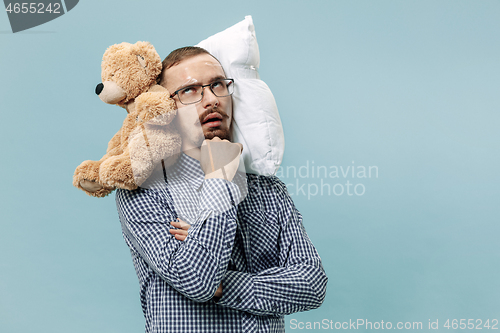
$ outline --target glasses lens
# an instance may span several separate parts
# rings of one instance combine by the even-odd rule
[[[219,97],[222,97],[230,95],[233,93],[233,87],[232,80],[228,79],[224,79],[213,83],[211,86],[211,88],[214,94]]]
[[[202,99],[202,87],[200,86],[190,86],[178,91],[178,96],[181,103],[185,104],[189,104],[194,103]]]

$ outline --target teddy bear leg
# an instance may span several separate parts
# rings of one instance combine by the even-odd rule
[[[107,195],[112,192],[115,188],[101,183],[99,177],[99,173],[100,161],[93,161],[89,160],[83,162],[76,168],[73,179],[73,185],[78,188],[82,190],[87,194],[91,196],[98,197],[103,197]]]
[[[132,167],[130,156],[127,148],[124,153],[120,155],[111,157],[106,160],[101,164],[99,176],[100,176],[102,182],[110,186],[114,186],[118,188],[130,190],[137,189],[138,185],[134,176],[135,174]]]

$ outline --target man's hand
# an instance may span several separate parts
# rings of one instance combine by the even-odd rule
[[[201,167],[205,174],[205,179],[214,178],[221,178],[230,181],[232,180],[238,169],[239,164],[239,160],[243,147],[240,143],[232,143],[227,140],[222,140],[218,137],[215,137],[210,140],[204,140],[201,149]]]
[[[170,229],[169,231],[175,238],[179,240],[184,241],[188,234],[188,230],[191,226],[187,223],[178,218],[177,217],[178,222],[171,222],[171,225],[178,229]]]
[[[213,297],[214,301],[216,302],[220,301],[219,300],[222,296],[222,281],[215,293]]]

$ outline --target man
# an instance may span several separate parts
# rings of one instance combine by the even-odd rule
[[[141,288],[141,300],[146,322],[146,332],[284,332],[284,315],[320,307],[325,295],[327,279],[319,257],[302,224],[302,217],[293,204],[284,184],[275,176],[265,177],[237,172],[242,145],[229,142],[232,113],[232,80],[228,79],[218,61],[202,48],[188,47],[173,51],[163,62],[161,85],[169,90],[177,104],[178,112],[175,120],[183,138],[183,153],[173,167],[164,170],[165,178],[160,185],[130,191],[118,190],[116,199],[124,237],[131,251]]]

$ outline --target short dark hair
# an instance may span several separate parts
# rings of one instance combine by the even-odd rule
[[[162,83],[164,71],[179,63],[183,60],[202,54],[206,54],[211,55],[208,51],[203,48],[195,46],[185,46],[187,47],[182,47],[172,51],[162,62],[162,70],[160,74],[157,79],[158,84]],[[215,57],[213,58],[218,60]]]

